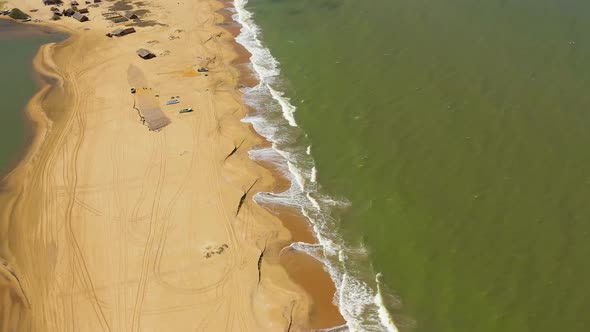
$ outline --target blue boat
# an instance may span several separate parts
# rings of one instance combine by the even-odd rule
[[[166,105],[171,105],[179,103],[180,102],[176,99],[172,99],[167,101],[166,100]]]

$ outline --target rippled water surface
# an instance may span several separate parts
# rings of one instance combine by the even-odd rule
[[[20,25],[7,20],[0,20],[0,147],[0,171],[5,172],[14,164],[25,145],[28,134],[25,115],[23,109],[28,101],[34,94],[38,87],[35,81],[32,66],[32,60],[38,49],[43,44],[64,38],[56,34],[50,34],[30,26]]]
[[[396,0],[251,0],[247,7],[254,15],[254,20],[261,28],[261,38],[281,65],[282,89],[297,109],[293,118],[307,137],[299,136],[294,144],[311,145],[321,193],[350,204],[334,223],[350,248],[365,248],[369,257],[349,265],[350,270],[360,267],[357,275],[375,290],[375,274],[381,272],[386,305],[402,331],[439,332],[521,332],[588,331],[590,327],[590,263],[590,149],[586,148],[590,139],[590,2],[579,0],[452,0],[448,1]],[[393,293],[403,302],[401,306],[394,300]]]

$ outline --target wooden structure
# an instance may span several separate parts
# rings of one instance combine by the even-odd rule
[[[71,17],[72,16],[76,13],[75,12],[73,9],[69,8],[63,11],[63,16]]]
[[[155,57],[155,54],[154,54],[150,51],[146,49],[142,48],[141,48],[136,51],[136,52],[141,58],[146,59],[144,60],[150,59]]]
[[[137,16],[134,12],[128,11],[123,15],[123,16],[128,19],[130,20],[134,19],[138,19],[139,18],[138,15]]]
[[[121,37],[126,35],[129,34],[134,33],[137,31],[132,27],[131,27],[123,29],[121,28],[115,30],[110,33],[111,36]]]
[[[89,20],[87,16],[80,13],[81,12],[76,12],[72,17],[80,22],[85,22]]]
[[[60,0],[42,0],[43,4],[46,5],[55,5],[60,4],[63,2]]]
[[[82,14],[88,14],[89,12],[88,8],[82,8],[81,10],[80,8],[78,12]]]
[[[128,19],[122,16],[118,15],[119,16],[116,16],[112,18],[111,19],[112,22],[116,23],[120,23],[129,21]]]

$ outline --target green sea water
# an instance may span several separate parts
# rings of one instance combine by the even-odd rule
[[[373,272],[380,272],[388,294],[395,294],[402,302],[401,307],[386,299],[389,308],[401,331],[438,332],[590,332],[590,203],[590,37],[590,2],[581,0],[428,0],[250,0],[248,7],[262,31],[263,40],[281,65],[282,75],[288,83],[287,94],[297,109],[295,120],[308,135],[323,191],[337,198],[346,198],[351,204],[339,218],[341,235],[352,245],[362,244],[367,248]]]
[[[27,102],[34,94],[38,88],[35,79],[32,67],[32,61],[39,47],[43,44],[61,39],[59,35],[45,32],[30,26],[20,25],[8,20],[0,20],[0,110],[1,114],[0,123],[0,172],[5,173],[12,167],[25,148],[30,134],[23,110]]]

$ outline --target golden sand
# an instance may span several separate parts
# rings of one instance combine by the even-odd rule
[[[240,73],[233,64],[239,56],[231,32],[215,24],[225,19],[217,13],[224,5],[214,0],[189,1],[155,0],[136,2],[133,9],[143,10],[142,21],[157,24],[136,27],[137,32],[120,38],[107,38],[104,34],[120,27],[102,17],[115,2],[103,2],[97,7],[90,7],[89,22],[81,23],[69,17],[49,23],[50,11],[37,0],[10,0],[9,5],[23,10],[40,9],[31,15],[51,27],[65,31],[72,36],[65,43],[44,45],[35,60],[36,69],[57,82],[51,90],[47,85],[28,103],[27,112],[35,126],[36,137],[24,160],[2,181],[0,234],[0,331],[302,331],[341,323],[342,319],[330,300],[334,289],[320,265],[291,255],[281,260],[279,251],[292,241],[292,234],[275,215],[251,201],[252,194],[281,186],[270,171],[248,159],[247,150],[264,141],[240,120],[246,113],[238,88]],[[157,103],[171,123],[158,132],[148,131],[134,108],[137,96],[130,93],[131,84]],[[297,239],[311,239],[303,223],[289,228]],[[157,57],[146,61],[136,55],[137,48],[149,48]],[[180,104],[165,106],[164,101],[177,96]],[[202,65],[211,69],[207,75],[194,71]],[[193,113],[178,114],[178,108],[193,107]],[[281,261],[294,272],[290,278]],[[311,268],[303,280],[301,271]]]

